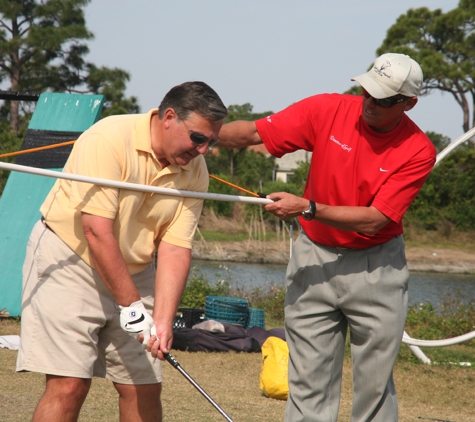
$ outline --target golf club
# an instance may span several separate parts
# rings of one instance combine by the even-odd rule
[[[212,404],[225,419],[229,422],[234,422],[220,407],[193,379],[189,376],[187,372],[183,369],[175,358],[169,354],[164,354],[165,359],[185,377],[204,397]]]

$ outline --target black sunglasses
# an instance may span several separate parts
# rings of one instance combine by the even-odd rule
[[[184,120],[182,120],[182,122],[190,133],[190,138],[193,143],[198,145],[202,145],[208,142],[208,146],[210,147],[214,145],[219,142],[219,138],[217,139],[210,139],[208,138],[204,135],[200,133],[191,131],[187,125],[186,124]]]
[[[380,99],[377,99],[373,97],[365,90],[363,90],[363,96],[366,98],[372,98],[374,104],[380,107],[385,108],[390,108],[397,104],[398,104],[407,100],[411,98],[405,97],[392,97]]]

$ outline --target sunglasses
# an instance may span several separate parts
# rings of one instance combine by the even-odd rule
[[[189,135],[192,142],[197,145],[202,145],[208,142],[208,146],[210,147],[215,145],[215,144],[219,142],[219,138],[217,139],[210,139],[208,138],[204,135],[200,133],[191,131],[187,125],[186,124],[184,120],[182,120],[182,122],[190,133]]]
[[[377,99],[373,97],[365,90],[363,90],[363,96],[368,99],[368,98],[372,98],[373,101],[375,105],[384,108],[390,108],[397,104],[401,103],[411,98],[406,97],[392,97],[380,99]]]

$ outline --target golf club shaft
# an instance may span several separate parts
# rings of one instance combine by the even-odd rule
[[[197,384],[187,372],[183,369],[175,358],[169,354],[165,354],[165,359],[175,368],[195,387],[218,411],[228,422],[234,422],[220,407],[201,387]]]

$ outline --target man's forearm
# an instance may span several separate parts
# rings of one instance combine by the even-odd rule
[[[391,220],[374,207],[342,206],[331,206],[320,204],[316,206],[318,210],[316,218],[320,222],[341,230],[370,234],[375,234]]]
[[[86,237],[90,251],[92,262],[94,267],[114,298],[118,305],[127,306],[141,298],[135,285],[132,280],[131,276],[119,247],[118,243],[113,234],[112,227],[112,221],[99,217],[87,214],[83,214],[82,218],[85,237]]]
[[[172,323],[177,308],[181,299],[187,280],[191,263],[191,250],[175,246],[162,241],[158,249],[157,260],[157,269],[155,289],[156,294],[155,298],[154,315],[154,319],[160,319],[166,324]]]
[[[175,246],[162,241],[159,245],[157,259],[157,268],[155,288],[155,297],[153,317],[155,323],[157,339],[151,342],[147,348],[152,354],[152,356],[164,359],[164,353],[168,353],[172,346],[173,338],[172,324],[182,295],[185,287],[191,262],[191,250]]]
[[[217,145],[221,147],[232,148],[241,148],[252,145],[257,145],[263,143],[257,131],[255,123],[251,121],[235,121],[230,123],[223,125],[220,132],[219,137],[220,140]]]
[[[370,234],[376,233],[391,220],[374,207],[350,206],[333,206],[317,203],[315,219],[320,222],[327,225],[341,230],[358,232]],[[265,205],[265,209],[280,218],[284,220],[300,216],[309,206],[309,200],[307,199],[283,192],[269,194],[268,197],[274,201],[272,204]]]

